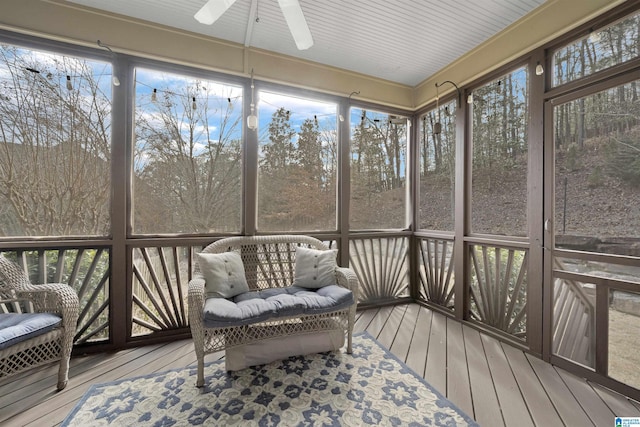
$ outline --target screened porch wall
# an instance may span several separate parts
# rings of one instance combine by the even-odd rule
[[[334,183],[332,213],[322,218],[327,228],[304,228],[314,221],[307,218],[299,228],[284,229],[277,212],[268,212],[273,221],[262,227],[261,174],[261,135],[244,131],[241,142],[244,152],[236,197],[235,224],[228,230],[193,234],[137,229],[134,188],[142,188],[131,176],[135,163],[134,119],[130,113],[135,103],[140,66],[156,71],[223,80],[243,90],[235,107],[242,122],[250,103],[248,79],[124,55],[114,58],[94,50],[81,51],[92,58],[113,65],[113,73],[118,75],[122,86],[113,92],[112,147],[110,169],[110,233],[63,238],[10,238],[1,241],[0,251],[19,262],[29,272],[34,282],[68,281],[81,296],[81,320],[76,337],[76,351],[96,351],[167,340],[188,335],[185,299],[187,284],[193,272],[193,254],[215,239],[234,234],[293,232],[313,235],[339,250],[339,263],[354,268],[362,284],[360,306],[381,305],[411,299],[437,308],[444,313],[558,363],[574,363],[615,389],[625,377],[613,368],[614,381],[609,380],[607,317],[595,315],[612,309],[603,302],[636,296],[634,280],[598,279],[548,267],[555,258],[548,258],[553,237],[545,227],[545,219],[555,212],[542,181],[553,182],[542,164],[555,164],[542,140],[553,141],[553,132],[542,126],[544,113],[547,123],[553,122],[550,104],[569,101],[607,86],[638,81],[638,58],[632,59],[577,82],[553,82],[550,71],[539,77],[534,71],[539,62],[549,71],[554,63],[552,56],[566,40],[537,50],[463,87],[459,95],[454,92],[418,111],[394,108],[257,81],[256,90],[333,103],[336,141],[333,175],[324,175],[322,181]],[[509,75],[525,72],[528,80],[527,113],[507,109],[499,112],[515,122],[524,115],[529,132],[514,131],[515,138],[526,144],[505,147],[503,154],[514,162],[500,166],[526,165],[524,179],[518,182],[526,200],[512,203],[513,218],[507,224],[478,222],[474,209],[483,204],[475,185],[500,183],[501,175],[489,176],[489,181],[475,182],[476,166],[493,157],[475,153],[480,128],[473,126],[474,113],[484,111],[478,122],[488,118],[487,99],[498,106]],[[396,176],[380,179],[389,162],[369,163],[359,176],[355,171],[355,139],[384,125],[407,139],[393,159],[397,161]],[[440,195],[449,209],[439,213],[439,221],[430,225],[436,214],[420,212],[423,193],[419,183],[430,173],[448,190]],[[422,132],[431,135],[435,121],[423,120],[433,110],[451,144],[447,151],[421,153]],[[33,47],[77,53],[69,46],[3,32],[4,40]],[[367,199],[367,188],[357,188],[354,178],[368,178],[377,191],[394,191],[390,199]],[[272,174],[271,196],[277,196],[283,178]],[[582,340],[555,339],[555,333],[566,337],[579,328]],[[392,212],[388,218],[374,219],[377,207]],[[580,292],[595,283],[598,297]],[[636,255],[620,263],[638,267]],[[602,262],[607,255],[587,257],[588,261]],[[628,394],[637,393],[633,385],[621,387]],[[571,259],[582,255],[559,252]],[[573,306],[572,311],[563,311],[562,306]],[[405,130],[398,120],[405,119]]]

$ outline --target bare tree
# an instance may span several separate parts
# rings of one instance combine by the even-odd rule
[[[110,68],[108,64],[92,63],[83,59],[41,54],[6,45],[0,45],[0,69],[3,75],[0,93],[0,196],[5,205],[0,230],[4,235],[34,235],[43,236],[62,235],[103,235],[109,233],[110,159],[110,120],[111,108],[109,80]],[[102,72],[96,77],[97,67]]]
[[[242,145],[238,135],[242,115],[233,113],[233,105],[226,94],[211,94],[203,89],[203,82],[196,82],[178,89],[169,87],[160,88],[161,96],[157,102],[143,104],[141,95],[136,112],[136,164],[134,188],[135,233],[186,233],[220,231],[235,231],[240,228],[241,212],[241,177]]]

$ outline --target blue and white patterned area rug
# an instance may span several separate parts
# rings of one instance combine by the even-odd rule
[[[62,426],[184,426],[199,425],[222,426],[355,426],[369,425],[400,426],[477,426],[477,424],[365,332],[354,336],[353,354],[333,352],[296,357],[235,372],[226,373],[223,361],[209,363],[205,368],[205,388],[195,388],[196,368],[190,367],[102,384],[93,385],[63,422]]]

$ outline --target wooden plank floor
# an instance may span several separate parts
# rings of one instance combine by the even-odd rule
[[[483,426],[609,426],[614,424],[614,416],[640,416],[640,404],[614,392],[555,367],[469,327],[416,304],[406,304],[358,312],[356,332],[367,331],[411,368]],[[56,367],[50,366],[0,382],[0,426],[58,426],[91,385],[196,364],[191,340],[180,341],[109,353],[75,357],[71,360],[70,383],[62,392],[55,392]],[[223,356],[211,355],[207,360]]]

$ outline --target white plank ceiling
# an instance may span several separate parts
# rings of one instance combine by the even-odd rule
[[[205,0],[68,0],[75,4],[164,25],[328,65],[412,86],[416,85],[544,3],[542,0],[299,0],[315,43],[309,50],[298,51],[276,0],[237,0],[220,19],[210,26],[201,24],[194,19],[194,14],[205,4]],[[102,41],[109,44],[105,36]]]

